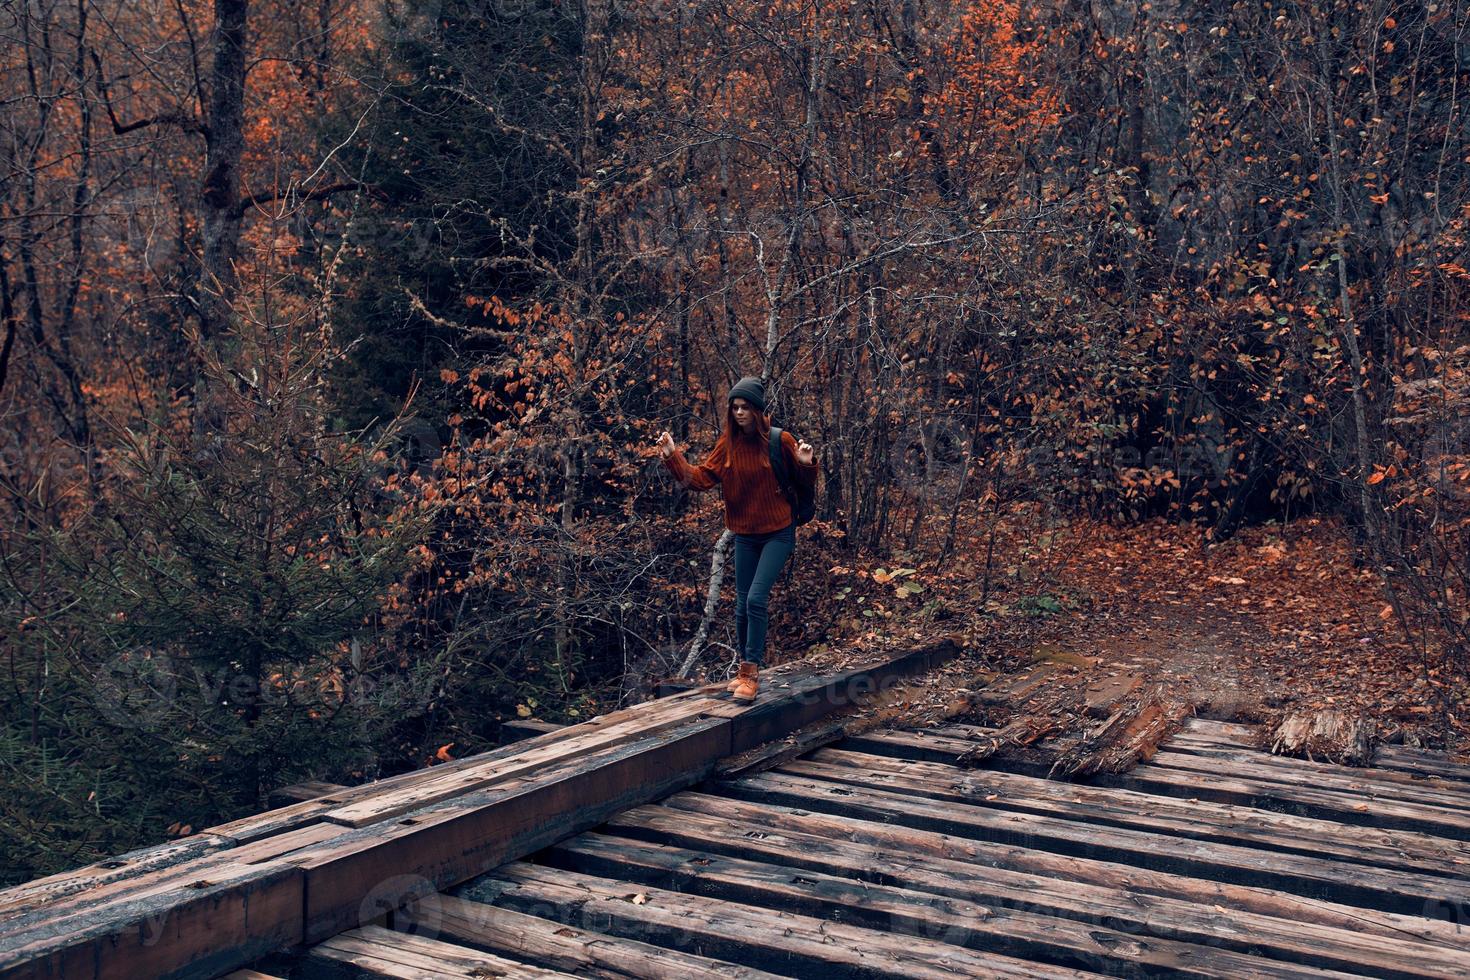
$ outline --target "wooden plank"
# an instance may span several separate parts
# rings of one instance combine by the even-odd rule
[[[1309,783],[1320,773],[1343,774],[1343,768],[1334,764],[1280,756],[1268,756],[1264,751],[1201,737],[1191,732],[1180,732],[1171,737],[1164,747],[1166,751],[1244,762],[1260,763],[1269,759],[1271,772],[1277,774],[1278,781],[1305,781]],[[1400,787],[1408,787],[1421,792],[1432,792],[1443,798],[1455,800],[1455,806],[1470,805],[1470,784],[1455,779],[1375,766],[1365,768],[1354,768],[1348,772],[1354,779],[1379,786],[1382,795],[1390,795]]]
[[[1187,720],[1184,726],[1186,730],[1209,735],[1250,747],[1257,747],[1258,731],[1254,726],[1240,723],[1220,721],[1196,717]]]
[[[580,976],[621,980],[630,976],[653,980],[766,980],[775,976],[746,966],[573,927],[535,916],[446,894],[437,896],[431,919],[437,936],[510,954],[514,958],[542,964]]]
[[[1060,818],[1005,811],[796,776],[775,771],[716,786],[720,794],[748,800],[796,805],[840,815],[900,822],[908,826],[1085,857],[1129,863],[1156,870],[1279,889],[1303,895],[1410,914],[1425,914],[1470,906],[1470,882],[1407,874],[1386,869],[1346,865],[1300,856],[1090,824]]]
[[[1304,785],[1408,803],[1419,803],[1461,810],[1470,809],[1470,784],[1433,777],[1419,777],[1398,771],[1350,767],[1283,756],[1271,756],[1255,750],[1232,749],[1186,737],[1171,739],[1154,761],[1156,765],[1202,772],[1218,772],[1294,786]]]
[[[375,926],[366,926],[328,939],[311,949],[309,957],[320,973],[332,964],[344,964],[351,968],[342,972],[343,977],[354,977],[363,974],[407,980],[438,980],[444,978],[514,977],[529,980],[570,980],[573,975],[516,961],[492,954],[433,939],[396,932]]]
[[[896,886],[1089,923],[1102,921],[1125,933],[1213,946],[1309,965],[1381,977],[1470,977],[1470,951],[1412,940],[1391,929],[1382,934],[1364,934],[1356,915],[1349,930],[1221,907],[1218,895],[1194,896],[1193,901],[1145,894],[1135,889],[1099,885],[999,868],[984,860],[966,861],[935,855],[898,831],[886,831],[884,844],[854,841],[863,831],[819,816],[784,813],[790,820],[775,828],[768,812],[746,806],[741,819],[647,805],[615,816],[605,826],[606,832],[657,843],[834,874],[864,882]]]
[[[132,851],[72,870],[45,877],[0,891],[0,913],[6,920],[84,892],[89,892],[114,883],[132,880],[211,854],[229,847],[231,843],[228,839],[207,834],[197,834],[185,838]]]
[[[1272,809],[1364,827],[1408,830],[1460,840],[1470,839],[1470,813],[1448,807],[1412,802],[1399,802],[1359,792],[1289,784],[1214,772],[1202,772],[1164,765],[1179,760],[1163,753],[1167,757],[1126,773],[1098,775],[1095,783],[1155,793]]]
[[[1410,831],[1458,840],[1470,840],[1470,812],[1460,808],[1458,795],[1445,806],[1366,795],[1356,769],[1346,769],[1326,787],[1282,781],[1279,772],[1274,780],[1263,779],[1264,770],[1249,771],[1224,765],[1202,766],[1186,754],[1160,751],[1149,764],[1121,773],[1098,773],[1091,781],[1098,785],[1267,809],[1357,826]],[[949,736],[923,736],[922,741],[911,733],[903,736],[870,735],[851,743],[852,747],[900,757],[911,751],[930,761],[949,753],[947,761],[959,761],[963,751],[957,743],[942,741]],[[989,768],[1031,775],[1045,775],[1048,769],[1044,759],[1000,756],[988,761]],[[1256,766],[1271,766],[1285,760],[1270,756]]]
[[[501,759],[506,759],[596,730],[605,729],[637,717],[639,712],[648,710],[652,702],[645,702],[590,719],[576,726],[570,726],[487,752],[479,753],[434,766],[402,773],[350,788],[343,792],[250,816],[209,828],[202,832],[242,842],[258,839],[319,821],[331,810],[384,793],[402,789],[455,772]],[[661,699],[660,704],[705,697],[719,689],[720,685],[708,685]]]
[[[756,909],[735,903],[620,882],[517,862],[505,867],[465,891],[465,897],[555,918],[558,922],[740,962],[788,975],[865,980],[885,976],[953,980],[957,976],[1000,978],[1081,978],[1095,975],[958,947],[921,934],[896,934],[774,910]]]
[[[1145,941],[1107,927],[960,899],[898,886],[864,882],[805,868],[798,875],[784,865],[718,855],[709,852],[586,834],[550,849],[543,858],[554,867],[697,895],[794,912],[894,932],[901,936],[924,935],[967,948],[988,950],[1027,960],[1114,974],[1143,972],[1201,980],[1234,980],[1245,977],[1316,978],[1348,974],[1260,959],[1246,954],[1153,937]]]
[[[429,807],[392,822],[353,829],[338,839],[294,858],[307,873],[306,941],[311,942],[357,926],[365,891],[406,873],[441,890],[599,823],[613,813],[699,781],[709,774],[715,761],[729,752],[729,720],[710,719],[577,759],[567,760],[534,774]]]
[[[1040,663],[1016,675],[999,678],[977,693],[976,698],[979,702],[995,706],[1009,705],[1014,706],[1022,703],[1038,692],[1057,672],[1057,666],[1052,663]]]
[[[969,771],[937,763],[892,759],[827,748],[807,758],[783,766],[781,772],[877,787],[904,793],[1189,838],[1313,856],[1434,876],[1463,877],[1470,873],[1470,847],[1460,842],[1406,831],[1375,831],[1348,835],[1340,823],[1232,805],[1157,796],[1124,789],[1083,786],[996,771]]]
[[[1379,768],[1387,768],[1409,773],[1431,776],[1463,782],[1470,782],[1470,766],[1457,762],[1445,753],[1397,745],[1380,745],[1375,755],[1374,765]]]
[[[695,698],[651,706],[647,711],[614,726],[597,728],[506,758],[499,758],[416,781],[413,785],[390,789],[325,812],[321,818],[346,826],[359,827],[388,820],[435,803],[533,773],[568,758],[613,747],[700,720],[708,708],[717,704],[713,699]]]
[[[1127,892],[1140,909],[1147,909],[1150,896],[1322,926],[1372,937],[1432,944],[1470,951],[1470,937],[1458,922],[1360,908],[1327,901],[1309,901],[1280,891],[1195,878],[1098,859],[1083,859],[1041,850],[996,843],[885,822],[821,813],[804,807],[750,802],[688,790],[671,796],[659,806],[682,815],[713,816],[757,824],[762,828],[747,835],[797,832],[873,847],[890,857],[874,865],[891,871],[896,853],[908,860],[936,859],[962,862],[982,869],[982,875],[997,869]]]
[[[257,959],[280,946],[301,941],[302,876],[299,870],[272,862],[257,864],[223,864],[210,867],[208,877],[188,877],[138,892],[87,913],[33,924],[0,935],[0,977],[4,980],[55,980],[135,980],[142,977],[212,977]]]
[[[231,972],[221,979],[224,980],[285,980],[273,974],[269,974],[251,969],[242,969]]]

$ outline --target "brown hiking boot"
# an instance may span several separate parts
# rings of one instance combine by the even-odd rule
[[[752,662],[746,661],[741,663],[737,674],[729,687],[735,699],[748,702],[754,700],[759,690],[758,670],[757,665]]]

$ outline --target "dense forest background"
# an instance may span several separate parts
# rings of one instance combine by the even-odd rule
[[[892,558],[960,570],[990,596],[1004,527],[1050,528],[1070,519],[1191,524],[1217,542],[1250,525],[1310,515],[1340,521],[1383,590],[1383,608],[1428,670],[1463,679],[1470,656],[1470,178],[1470,11],[1463,0],[1270,2],[895,0],[7,0],[0,7],[0,600],[4,665],[0,811],[1,886],[256,811],[273,788],[310,777],[353,783],[493,744],[500,718],[585,718],[632,696],[639,678],[724,666],[723,616],[699,647],[720,501],[677,491],[651,450],[663,428],[696,455],[713,443],[729,383],[744,373],[765,375],[774,417],[818,446],[820,509],[797,551],[803,644],[835,643],[851,621],[849,567]],[[915,582],[886,595],[921,616],[943,612]]]

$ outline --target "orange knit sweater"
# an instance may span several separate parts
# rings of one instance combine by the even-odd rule
[[[691,489],[706,490],[720,484],[725,507],[725,526],[732,532],[740,534],[763,534],[783,529],[793,522],[793,512],[789,500],[782,494],[770,461],[767,441],[738,437],[731,441],[723,433],[714,447],[700,464],[691,466],[678,449],[663,461],[676,478]],[[808,487],[814,487],[818,470],[815,458],[809,466],[796,460],[796,441],[789,431],[782,430],[782,447],[786,455],[790,479]]]

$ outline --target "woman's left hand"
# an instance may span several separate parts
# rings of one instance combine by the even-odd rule
[[[814,447],[808,442],[802,441],[797,445],[796,455],[797,461],[804,465],[811,465],[814,457]]]

